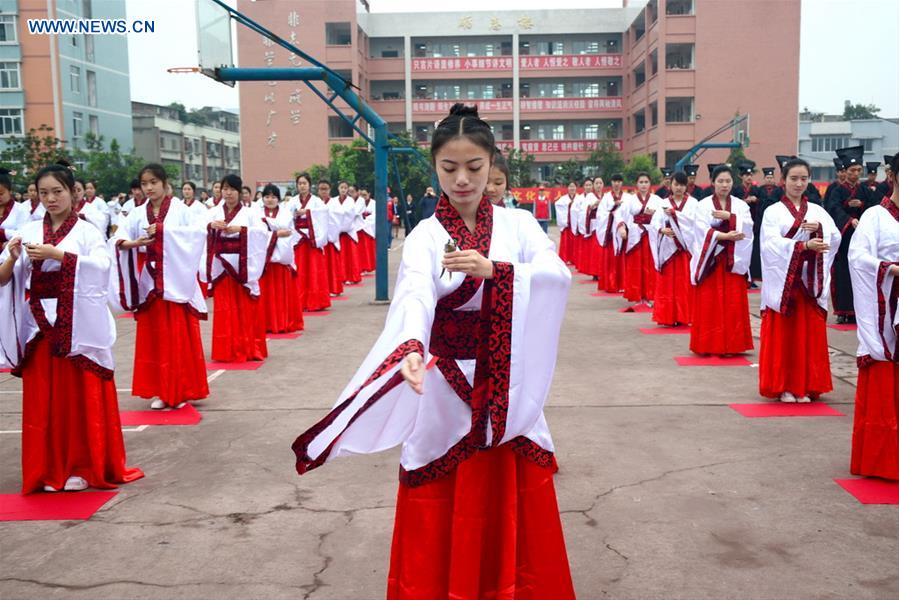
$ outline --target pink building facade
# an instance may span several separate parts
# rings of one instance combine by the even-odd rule
[[[419,143],[426,144],[435,124],[455,102],[476,103],[494,128],[499,147],[520,149],[536,156],[538,177],[548,177],[555,165],[573,158],[584,162],[599,144],[609,143],[627,155],[650,154],[659,166],[672,165],[693,145],[739,113],[750,115],[750,144],[745,153],[761,165],[773,164],[773,156],[796,151],[798,122],[799,3],[769,0],[740,3],[715,0],[606,1],[607,6],[586,10],[551,10],[409,13],[369,13],[364,0],[238,1],[238,9],[333,68],[357,86],[361,94],[395,131],[408,130]],[[250,181],[289,181],[294,173],[315,164],[327,164],[330,144],[351,142],[353,134],[302,82],[239,83],[243,176]],[[241,27],[238,33],[238,61],[241,66],[306,66],[296,57]],[[699,162],[721,162],[727,151],[707,151]],[[727,132],[715,141],[731,141]]]

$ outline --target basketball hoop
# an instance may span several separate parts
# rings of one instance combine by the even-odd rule
[[[167,69],[167,73],[179,74],[192,73],[196,73],[201,72],[201,67],[173,67]]]

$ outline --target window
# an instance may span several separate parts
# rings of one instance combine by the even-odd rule
[[[454,84],[434,84],[434,99],[441,100],[453,100],[461,98],[461,86]]]
[[[20,68],[18,62],[0,62],[0,89],[16,89],[20,88]]]
[[[350,23],[346,22],[342,22],[338,23],[326,23],[326,45],[348,46],[352,43]]]
[[[350,125],[340,117],[328,117],[328,132],[329,138],[349,138],[353,137],[353,131],[354,131]]]
[[[599,131],[600,127],[598,123],[577,123],[572,125],[572,139],[582,139],[591,140],[599,138]]]
[[[334,71],[343,79],[348,83],[352,84],[353,80],[352,75],[352,70],[338,70],[340,69]],[[333,93],[333,90],[328,86],[329,93]]]
[[[395,49],[383,49],[380,54],[381,58],[399,58],[399,51]]]
[[[866,139],[859,139],[859,145],[863,145],[865,153],[869,153],[873,152],[873,144],[874,140],[871,138]]]
[[[846,136],[811,136],[812,144],[812,152],[831,152],[841,148],[850,146],[850,138]]]
[[[95,56],[94,37],[91,35],[85,35],[84,37],[85,57],[88,62],[95,62]]]
[[[645,82],[646,78],[646,70],[644,64],[642,64],[633,70],[634,83],[634,87],[637,88],[641,86]]]
[[[542,42],[538,44],[538,55],[562,55],[565,53],[564,42],[559,41],[557,42]]]
[[[658,123],[658,102],[653,102],[650,106],[650,127],[655,127]]]
[[[98,116],[94,115],[89,115],[89,128],[90,132],[95,136],[99,137],[100,133]]]
[[[588,54],[598,54],[599,52],[600,45],[599,41],[589,41],[577,40],[572,42],[572,48],[573,54],[581,55]]]
[[[650,77],[656,75],[658,68],[658,48],[650,54]]]
[[[646,125],[645,120],[645,112],[642,110],[633,115],[634,123],[635,133],[639,133],[645,130]]]
[[[87,84],[88,106],[97,107],[97,90],[96,73],[92,71],[86,71],[87,79]]]
[[[15,15],[0,15],[0,43],[13,43],[17,41]]]
[[[73,112],[73,120],[72,137],[76,139],[81,137],[83,130],[83,114],[80,112]]]
[[[681,123],[693,121],[693,98],[682,97],[678,98],[673,97],[666,99],[665,108],[666,112],[665,119],[666,123]]]
[[[666,55],[665,62],[667,70],[684,69],[694,69],[694,44],[666,44]]]
[[[671,16],[685,16],[693,14],[693,0],[668,0],[666,3],[666,15]]]
[[[80,67],[74,66],[70,66],[70,87],[72,92],[80,94],[81,88],[81,71]]]
[[[5,108],[0,110],[0,135],[21,135],[23,132],[23,118],[22,109],[11,109]]]

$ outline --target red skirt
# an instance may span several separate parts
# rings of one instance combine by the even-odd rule
[[[355,284],[361,282],[361,270],[359,258],[359,248],[358,243],[345,233],[340,233],[341,254],[343,259],[344,273],[344,281]]]
[[[185,401],[203,399],[209,396],[207,373],[198,317],[187,304],[171,302],[158,298],[136,313],[136,335],[132,395],[147,399],[157,397],[172,408]]]
[[[576,262],[575,262],[577,270],[583,274],[591,274],[587,271],[589,267],[588,262],[588,250],[587,239],[580,234],[575,235],[576,258]]]
[[[218,280],[213,289],[214,296],[213,315],[212,350],[211,356],[213,361],[232,362],[262,361],[267,357],[265,321],[260,300],[251,296],[248,289],[226,274]]]
[[[654,297],[656,276],[657,276],[647,234],[644,233],[637,245],[625,254],[624,297],[627,301],[637,302],[643,300],[653,301]]]
[[[624,269],[624,254],[618,255],[615,254],[613,243],[610,241],[608,245],[601,248],[602,272],[603,276],[598,285],[598,290],[616,294],[622,290],[622,277]]]
[[[852,441],[851,472],[856,475],[877,477],[899,481],[899,429],[896,424],[899,419],[899,364],[882,361],[876,361],[859,368]]]
[[[341,255],[342,251],[337,249],[334,244],[328,243],[325,248],[326,262],[328,278],[328,285],[330,294],[338,295],[342,294],[344,290],[343,283],[345,281],[343,259]]]
[[[297,270],[297,275],[295,279],[298,297],[304,310],[317,311],[331,307],[329,289],[328,266],[325,251],[314,247],[307,240],[295,245],[294,253]]]
[[[261,292],[260,299],[264,313],[266,333],[287,333],[304,330],[304,326],[302,301],[297,292],[297,285],[294,274],[288,265],[276,263],[269,263],[259,283]]]
[[[363,231],[359,231],[360,265],[362,271],[367,273],[375,271],[376,267],[376,239]]]
[[[511,600],[574,599],[574,594],[551,470],[540,467],[505,446],[475,454],[447,476],[419,487],[399,486],[387,595],[388,600],[463,599],[490,598]]]
[[[654,293],[653,321],[661,325],[688,324],[692,322],[693,314],[693,302],[694,290],[690,280],[690,256],[686,252],[680,251],[675,254],[663,267],[661,272],[657,272]]]
[[[568,227],[561,229],[559,248],[559,257],[567,264],[572,263],[573,250],[572,245],[573,239],[573,235],[570,229]]]
[[[764,311],[761,330],[759,364],[759,390],[762,397],[777,398],[786,391],[798,397],[808,396],[813,399],[833,390],[826,331],[826,313],[798,286],[791,291],[791,308],[789,314],[785,315],[770,309]]]
[[[67,359],[51,356],[47,339],[41,339],[35,345],[23,369],[22,456],[23,479],[22,493],[40,492],[45,484],[61,490],[70,476],[83,477],[91,487],[103,489],[115,488],[116,484],[134,481],[144,476],[140,469],[127,467],[114,378],[105,379]]]
[[[695,353],[720,355],[741,353],[753,349],[753,343],[749,315],[747,280],[745,276],[729,272],[720,260],[702,283],[695,288],[695,299],[690,341],[690,350]]]
[[[587,237],[583,238],[583,245],[582,272],[593,277],[599,277],[600,273],[601,258],[599,253],[600,247],[594,234]]]

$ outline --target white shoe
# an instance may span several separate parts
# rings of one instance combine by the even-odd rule
[[[80,491],[87,489],[88,485],[85,479],[76,476],[72,476],[67,479],[63,489],[66,491]],[[60,490],[46,484],[43,488],[45,492],[59,492]]]
[[[789,392],[785,392],[781,395],[780,400],[781,402],[790,403],[796,403],[797,401],[796,397],[791,393]]]
[[[176,410],[185,407],[187,404],[187,402],[186,401],[179,403],[175,408]]]
[[[806,396],[801,396],[803,397],[797,398],[797,402],[800,403],[810,403],[811,401],[810,397]]]
[[[154,410],[159,410],[163,409],[167,406],[166,405],[161,399],[157,398],[158,399],[154,399],[151,403],[150,408]]]

